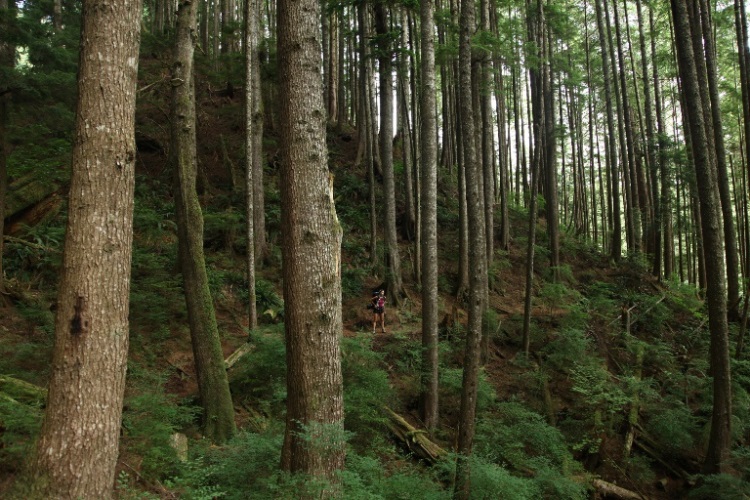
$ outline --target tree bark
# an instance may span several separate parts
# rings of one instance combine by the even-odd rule
[[[393,48],[388,39],[390,30],[388,9],[383,3],[377,3],[375,7],[375,16],[376,32],[380,40],[378,50],[380,93],[380,124],[379,141],[385,203],[385,212],[384,223],[388,270],[386,278],[389,298],[392,304],[397,306],[402,301],[403,291],[396,219],[395,181],[393,162],[393,87],[392,68]]]
[[[172,161],[175,171],[175,203],[178,234],[179,257],[189,321],[195,366],[203,412],[203,432],[208,439],[215,443],[225,443],[235,433],[234,411],[225,368],[213,303],[209,288],[203,249],[203,218],[196,188],[197,168],[196,145],[195,96],[193,64],[197,3],[193,0],[185,0],[179,5],[172,71]]]
[[[704,54],[706,73],[708,98],[705,103],[709,105],[715,153],[715,165],[718,175],[718,184],[720,199],[725,243],[724,248],[726,260],[728,312],[732,318],[737,319],[739,315],[738,309],[740,301],[739,268],[736,233],[735,235],[733,209],[728,176],[722,119],[721,114],[716,61],[716,53],[712,23],[705,0],[699,0],[696,5],[697,16],[695,28],[703,42],[701,46]]]
[[[434,21],[433,17],[435,8],[433,0],[422,0],[420,5],[421,37],[420,133],[421,155],[421,200],[422,290],[422,343],[421,416],[425,427],[431,434],[437,427],[439,415],[438,382],[439,359],[438,354],[438,269],[437,234],[437,143]]]
[[[458,459],[454,494],[456,498],[469,499],[471,490],[470,469],[468,459],[472,452],[475,429],[477,393],[481,358],[481,342],[487,285],[485,237],[486,233],[483,204],[483,194],[481,190],[482,174],[481,166],[477,159],[477,148],[475,142],[475,119],[472,95],[472,67],[475,63],[472,56],[471,37],[475,29],[475,12],[473,0],[461,0],[459,39],[459,62],[460,122],[466,178],[466,193],[470,243],[469,248],[469,266],[470,270],[468,316],[463,375],[458,437]]]
[[[713,385],[713,406],[711,432],[704,467],[705,473],[719,473],[727,470],[731,432],[731,384],[728,342],[727,307],[724,270],[720,204],[716,171],[712,166],[702,101],[703,97],[700,89],[696,58],[702,58],[702,54],[695,53],[691,44],[691,22],[686,3],[680,0],[671,0],[675,29],[675,42],[677,50],[680,76],[687,105],[684,109],[689,119],[693,161],[696,173],[704,244],[707,281],[707,297],[711,337],[710,356]]]
[[[31,464],[31,487],[27,498],[111,498],[117,461],[128,352],[130,272],[132,251],[132,226],[134,191],[135,148],[134,125],[141,13],[141,2],[85,0],[83,4],[83,20],[78,81],[78,98],[68,218],[55,324],[55,344],[45,417]]]
[[[610,257],[618,262],[622,254],[622,230],[620,204],[618,159],[614,141],[616,136],[614,128],[613,97],[611,89],[611,85],[607,45],[607,33],[603,19],[602,7],[599,0],[594,0],[596,9],[597,25],[599,32],[599,38],[602,57],[602,76],[604,83],[607,123],[608,150],[607,155],[610,166],[611,188],[612,226]]]
[[[656,34],[654,24],[654,15],[653,8],[649,6],[649,24],[651,36],[652,77],[654,88],[654,95],[657,131],[657,155],[659,167],[659,175],[661,183],[660,200],[658,205],[661,216],[658,220],[663,234],[663,275],[666,280],[671,279],[674,269],[674,233],[672,225],[672,193],[673,183],[666,155],[665,137],[666,133],[661,102],[661,88],[656,57]]]
[[[262,156],[258,149],[261,143],[256,137],[262,133],[262,127],[257,127],[260,96],[256,83],[259,79],[259,62],[257,54],[259,31],[259,18],[258,3],[253,0],[245,0],[245,58],[246,80],[245,92],[246,172],[246,185],[245,192],[246,196],[247,268],[248,296],[248,328],[251,332],[258,327],[258,319],[256,299],[256,263],[255,241],[257,237],[255,222],[255,176],[257,167],[256,163]]]
[[[320,497],[338,496],[336,473],[344,467],[345,443],[343,433],[343,390],[339,339],[342,334],[340,258],[342,233],[333,201],[333,179],[327,168],[326,124],[327,115],[323,100],[321,65],[321,35],[319,23],[319,3],[315,0],[280,0],[278,10],[278,56],[280,72],[280,94],[286,97],[280,102],[281,159],[282,253],[287,375],[287,403],[286,426],[281,458],[282,470],[307,474],[332,484]]]
[[[4,306],[4,295],[5,289],[3,265],[3,255],[4,245],[3,241],[4,229],[4,222],[6,214],[6,196],[8,184],[7,161],[9,154],[8,127],[10,123],[9,118],[12,94],[8,89],[0,88],[0,214],[0,307]],[[15,49],[10,43],[0,41],[0,68],[9,72],[13,69]],[[14,14],[9,5],[9,0],[0,0],[0,27],[9,31],[11,18]]]

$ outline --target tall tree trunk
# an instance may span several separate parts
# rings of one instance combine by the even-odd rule
[[[10,89],[0,87],[0,307],[4,306],[4,298],[5,286],[3,266],[5,203],[8,182],[7,161],[9,154],[8,127],[10,123],[11,93]],[[10,73],[15,65],[15,47],[7,42],[0,42],[0,70]],[[0,28],[9,33],[11,20],[15,15],[15,11],[9,4],[9,0],[0,0]]]
[[[543,140],[546,150],[544,156],[544,178],[546,182],[545,196],[548,240],[549,240],[550,262],[553,280],[557,281],[559,277],[559,209],[557,186],[556,151],[555,111],[553,78],[551,33],[544,17],[541,18],[542,25],[539,36],[542,43],[542,59],[541,83],[544,102],[543,111],[546,115],[544,122]],[[539,16],[544,16],[544,10],[540,8]]]
[[[735,30],[738,49],[738,62],[740,73],[739,77],[742,100],[742,126],[740,134],[743,138],[740,148],[740,153],[745,161],[740,164],[744,166],[742,178],[747,179],[747,170],[750,166],[750,85],[748,69],[750,62],[748,57],[747,38],[747,27],[744,21],[745,8],[743,0],[734,0]],[[750,270],[750,230],[746,229],[744,241],[745,247],[745,257],[742,262],[745,268],[744,277]],[[748,200],[744,197],[746,210]],[[750,222],[745,218],[746,227]]]
[[[470,469],[468,459],[472,452],[475,428],[477,392],[481,359],[481,342],[487,283],[485,237],[486,233],[483,206],[483,194],[481,190],[482,170],[477,158],[477,148],[475,142],[475,119],[472,95],[472,70],[473,62],[471,43],[471,37],[475,29],[475,12],[473,0],[461,0],[459,47],[459,65],[460,119],[466,177],[466,192],[470,241],[469,252],[470,281],[469,286],[468,320],[465,350],[457,450],[459,454],[456,473],[455,496],[461,499],[469,499],[471,490]]]
[[[656,145],[661,185],[660,198],[658,205],[661,217],[657,219],[660,225],[663,236],[663,275],[668,281],[671,277],[674,269],[674,235],[672,225],[672,192],[673,184],[666,155],[666,146],[665,142],[666,130],[662,108],[661,88],[656,57],[656,33],[654,25],[654,15],[653,8],[649,6],[649,25],[651,36],[652,79],[654,87],[654,94],[657,129],[657,141]],[[644,82],[644,86],[649,85]]]
[[[622,254],[622,233],[620,203],[618,159],[614,142],[615,138],[613,105],[613,98],[611,87],[607,41],[608,33],[605,26],[600,0],[594,0],[596,9],[597,25],[599,32],[599,38],[602,57],[602,77],[604,82],[607,124],[607,156],[610,167],[611,187],[612,229],[610,255],[613,260],[619,261]]]
[[[368,6],[363,3],[357,7],[359,37],[361,41],[359,48],[360,98],[358,114],[358,150],[356,163],[364,159],[368,175],[368,182],[370,206],[370,242],[369,246],[371,265],[374,269],[378,261],[377,249],[377,206],[375,178],[374,151],[374,131],[375,123],[371,101],[372,85],[370,53],[369,43],[365,41],[369,39]]]
[[[421,182],[422,306],[422,345],[421,416],[425,427],[431,434],[437,427],[439,414],[438,395],[438,371],[439,367],[438,348],[438,265],[437,238],[437,140],[434,29],[434,0],[422,0],[420,5],[421,65],[420,106]]]
[[[342,334],[340,261],[342,232],[336,213],[333,196],[333,179],[327,169],[326,124],[327,116],[323,101],[323,82],[319,70],[321,63],[321,34],[318,22],[320,5],[317,0],[280,0],[278,10],[278,54],[282,100],[280,113],[281,149],[282,254],[287,374],[287,403],[286,426],[281,462],[283,470],[294,473],[304,473],[336,484],[337,472],[344,468],[345,444],[343,437],[343,391],[339,340]],[[336,496],[337,489],[333,485],[330,490],[321,493],[321,498]]]
[[[641,251],[640,226],[640,219],[638,210],[638,196],[633,153],[632,132],[628,95],[625,78],[625,69],[619,25],[619,15],[617,15],[617,0],[612,0],[615,13],[615,40],[612,39],[609,16],[605,15],[610,51],[610,60],[613,71],[613,87],[618,111],[619,119],[617,124],[623,171],[625,201],[626,234],[629,252]],[[605,13],[609,11],[607,0],[602,0]]]
[[[495,56],[494,61],[495,83],[494,87],[495,93],[495,104],[498,111],[497,116],[497,123],[499,142],[498,166],[500,179],[499,183],[500,193],[500,224],[499,245],[502,251],[508,251],[510,246],[510,231],[509,202],[512,192],[510,184],[510,170],[507,152],[506,126],[505,119],[506,115],[505,110],[505,91],[503,83],[502,64],[499,58]]]
[[[388,270],[386,279],[389,297],[393,304],[397,305],[402,301],[403,291],[396,219],[395,179],[394,175],[393,160],[393,90],[392,67],[393,48],[388,40],[389,26],[389,14],[384,4],[378,2],[375,6],[375,17],[376,31],[381,41],[378,58],[379,66],[380,94],[380,130],[379,134],[381,162],[385,202],[385,220],[384,220]]]
[[[61,279],[58,292],[55,326],[55,343],[45,416],[31,464],[31,490],[25,498],[111,498],[115,479],[127,363],[129,327],[128,323],[136,146],[134,128],[141,13],[141,1],[114,1],[105,3],[87,0],[83,4],[83,19],[78,79],[78,98],[68,217]]]
[[[687,105],[684,109],[689,119],[693,161],[696,174],[702,224],[707,282],[707,297],[711,338],[710,354],[711,374],[713,378],[713,406],[711,430],[704,466],[705,473],[719,473],[727,470],[731,432],[731,384],[728,342],[727,306],[723,257],[723,242],[721,226],[721,204],[718,192],[718,181],[715,168],[711,163],[711,155],[708,150],[710,144],[702,106],[703,96],[699,86],[700,81],[696,61],[704,55],[694,52],[691,42],[691,22],[686,2],[679,0],[671,0],[675,29],[675,42],[677,50],[680,76]]]
[[[345,80],[345,46],[344,37],[345,7],[338,12],[337,34],[338,42],[338,59],[337,92],[336,99],[337,103],[336,114],[336,130],[340,132],[346,124],[347,120],[347,111],[348,109],[346,97],[346,92],[349,87],[344,84]],[[352,86],[356,88],[356,82]],[[347,41],[351,44],[351,39]]]
[[[457,170],[458,182],[459,228],[459,253],[458,272],[457,301],[461,304],[467,304],[470,285],[470,263],[469,259],[470,237],[467,195],[466,167],[463,123],[460,117],[460,99],[458,95],[460,87],[460,76],[457,68],[454,72],[457,76],[458,83],[454,90],[456,107],[456,151],[458,166]]]
[[[401,48],[399,53],[398,90],[398,112],[400,125],[397,135],[401,138],[402,146],[402,157],[404,172],[404,199],[406,207],[406,220],[404,226],[406,239],[410,242],[414,240],[416,225],[416,210],[414,192],[414,187],[412,139],[413,128],[410,112],[412,98],[409,83],[411,79],[408,51],[407,29],[402,29]],[[408,20],[405,9],[400,9],[401,26],[408,26]]]
[[[197,4],[194,0],[185,0],[179,5],[172,71],[172,160],[175,170],[175,202],[179,245],[179,258],[183,279],[196,373],[203,412],[203,432],[207,438],[216,443],[226,442],[235,433],[234,411],[225,368],[213,303],[209,287],[203,248],[203,218],[196,188],[197,167],[195,125],[195,95],[193,67]]]
[[[342,104],[338,102],[339,84],[340,86],[338,67],[344,62],[339,60],[339,52],[338,47],[340,43],[339,38],[339,14],[336,10],[330,15],[324,12],[323,17],[331,20],[328,24],[328,46],[325,52],[328,54],[327,75],[327,91],[328,119],[336,124],[338,116],[338,106]]]
[[[657,151],[651,95],[650,79],[648,69],[648,54],[646,48],[646,39],[644,31],[642,9],[642,0],[636,0],[636,8],[640,43],[642,80],[644,95],[644,110],[646,126],[646,153],[651,177],[654,220],[649,226],[649,232],[651,236],[651,247],[653,254],[652,274],[660,279],[662,275],[663,254],[662,249],[662,215],[661,200],[657,194],[659,185],[658,181],[659,165],[657,158]]]
[[[704,103],[709,105],[710,111],[709,118],[712,124],[713,140],[715,151],[715,165],[718,175],[719,192],[722,212],[726,261],[728,304],[728,312],[732,318],[739,319],[738,309],[740,300],[739,269],[736,234],[734,227],[734,216],[727,169],[722,119],[721,115],[713,28],[706,0],[699,0],[696,4],[697,13],[694,36],[696,40],[702,40],[701,45],[704,57],[700,59],[702,64],[704,60],[706,70],[708,98]]]
[[[257,126],[259,120],[263,120],[259,108],[260,95],[259,88],[256,84],[259,80],[259,62],[257,52],[259,33],[259,0],[245,0],[245,58],[246,80],[245,92],[246,158],[246,207],[247,215],[246,219],[247,241],[247,274],[249,302],[248,307],[248,327],[251,332],[257,328],[256,280],[255,265],[256,260],[255,245],[256,236],[255,217],[255,179],[257,166],[256,162],[262,157],[259,148],[262,142],[257,140],[258,136],[262,136],[262,127]]]
[[[494,212],[496,192],[495,186],[497,178],[493,160],[495,156],[494,145],[494,131],[492,115],[492,101],[493,77],[492,64],[489,51],[484,50],[478,55],[479,77],[476,83],[479,88],[479,113],[481,118],[480,139],[476,146],[481,145],[481,159],[483,175],[483,181],[484,211],[486,235],[485,239],[487,266],[491,266],[494,259]],[[487,33],[490,33],[490,11],[489,0],[480,0],[480,29]],[[487,351],[483,347],[483,352]]]

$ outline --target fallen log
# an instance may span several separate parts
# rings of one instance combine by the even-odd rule
[[[640,494],[605,481],[596,478],[592,483],[597,493],[609,497],[613,497],[625,500],[646,500],[647,498]]]
[[[6,235],[13,236],[21,233],[25,227],[33,227],[47,220],[57,214],[61,208],[64,200],[60,194],[53,192],[37,202],[18,211],[14,212],[10,212],[6,213],[5,232]]]
[[[649,456],[663,466],[667,470],[675,476],[689,482],[693,479],[688,472],[678,465],[668,461],[659,453],[653,448],[647,444],[641,438],[644,436],[637,436],[632,443],[644,453]]]
[[[22,380],[5,375],[0,375],[0,393],[11,398],[17,402],[41,407],[46,403],[47,391],[43,388]]]
[[[430,463],[435,463],[441,458],[447,455],[447,451],[442,448],[430,440],[426,431],[418,429],[409,424],[405,419],[386,407],[389,418],[388,426],[391,431],[401,443],[405,445],[410,451],[422,459]]]
[[[243,356],[248,353],[255,347],[250,343],[246,343],[242,345],[230,355],[225,359],[225,368],[228,370]]]

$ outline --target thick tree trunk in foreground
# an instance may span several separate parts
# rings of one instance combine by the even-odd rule
[[[175,170],[175,201],[179,246],[179,257],[191,334],[196,374],[203,411],[203,433],[211,442],[224,443],[235,433],[234,411],[225,368],[213,303],[209,288],[203,249],[203,217],[196,189],[197,165],[195,127],[195,96],[193,72],[193,60],[197,3],[193,0],[185,0],[179,5],[172,74],[172,133],[173,163]]]
[[[26,498],[111,498],[118,455],[128,347],[128,324],[135,155],[134,123],[141,10],[140,1],[88,1],[84,2],[78,82],[79,93],[67,229],[55,327],[55,345],[45,418],[31,465],[31,491]]]
[[[282,101],[280,110],[281,146],[282,255],[284,292],[287,375],[287,404],[286,427],[281,463],[284,470],[294,473],[305,473],[334,483],[336,473],[344,467],[345,445],[343,438],[343,395],[339,340],[342,334],[340,263],[342,232],[335,211],[332,180],[327,168],[328,153],[326,145],[326,112],[323,101],[320,67],[321,35],[318,23],[319,3],[315,0],[281,0],[279,4],[278,47]],[[337,495],[336,487],[319,496],[325,498]]]

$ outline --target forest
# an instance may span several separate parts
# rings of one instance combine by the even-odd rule
[[[0,497],[12,499],[606,499],[750,499],[750,362],[744,348],[750,305],[750,50],[745,0],[0,0]],[[376,324],[368,304],[380,290],[385,293],[384,320]]]

